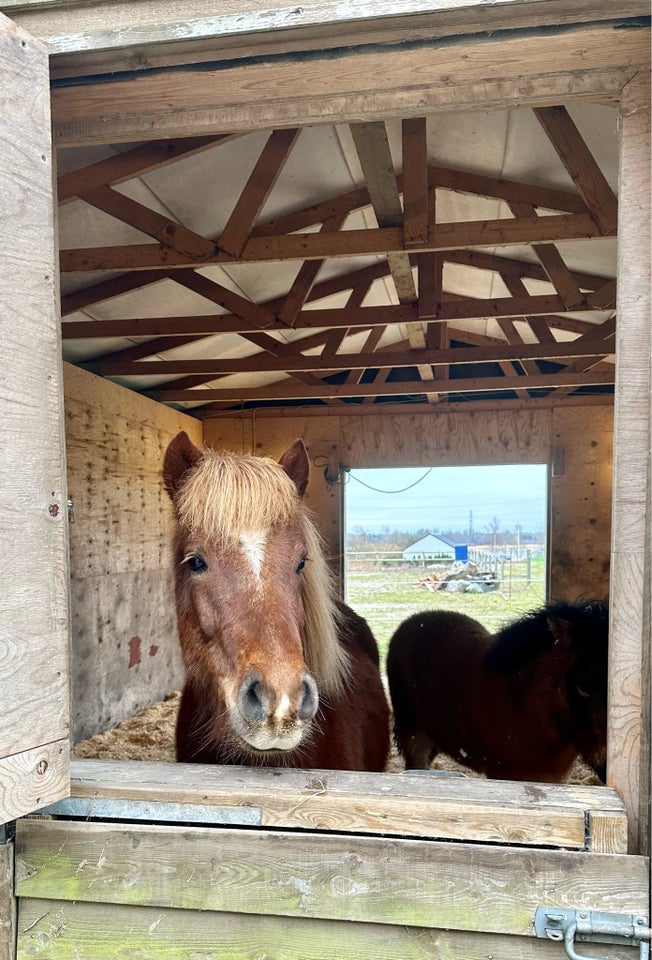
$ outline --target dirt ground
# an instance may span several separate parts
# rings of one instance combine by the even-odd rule
[[[109,759],[118,760],[175,761],[174,734],[177,714],[180,702],[180,692],[174,691],[164,700],[144,709],[134,716],[125,720],[116,728],[98,734],[77,744],[73,751],[75,758]],[[601,783],[592,771],[578,759],[567,776],[567,782],[588,785]],[[431,765],[433,769],[455,771],[474,777],[481,776],[444,754],[440,754]],[[404,763],[393,745],[386,771],[390,773],[401,773],[404,769]]]

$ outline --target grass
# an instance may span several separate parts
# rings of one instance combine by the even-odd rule
[[[422,568],[389,567],[367,562],[356,562],[354,569],[348,569],[346,601],[355,611],[367,620],[378,643],[383,664],[391,636],[401,622],[412,614],[424,610],[441,609],[458,611],[474,617],[493,633],[499,630],[504,624],[544,603],[544,563],[543,558],[532,560],[532,583],[525,582],[525,563],[517,562],[504,565],[504,577],[497,592],[482,594],[431,592],[419,584],[419,579],[428,573]]]

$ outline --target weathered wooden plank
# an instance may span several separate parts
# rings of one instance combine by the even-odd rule
[[[529,935],[536,906],[540,904],[633,912],[647,911],[647,861],[641,857],[417,840],[283,832],[148,825],[117,826],[112,824],[22,819],[16,826],[16,893],[21,896],[194,909],[351,920]]]
[[[16,903],[13,893],[14,865],[14,842],[3,837],[3,841],[0,845],[0,960],[14,960],[15,956],[16,932]]]
[[[31,810],[36,781],[22,762],[32,749],[68,737],[68,572],[59,319],[56,308],[56,274],[47,57],[44,48],[0,14],[0,220],[2,224],[0,328],[2,347],[2,374],[0,378],[0,407],[2,411],[2,459],[0,515],[1,566],[0,571],[0,702],[3,706],[0,742],[0,823]],[[61,753],[55,766],[60,776],[45,778],[52,799],[67,794],[67,753]],[[21,768],[27,777],[24,785],[16,775]]]
[[[3,815],[5,821],[19,817],[26,813],[50,804],[69,793],[69,743],[67,739],[53,742],[0,759],[0,797]]]
[[[143,960],[236,960],[272,957],[276,960],[377,960],[483,960],[496,956],[506,960],[560,960],[560,944],[525,937],[504,936],[479,932],[452,931],[379,924],[187,910],[181,911],[155,907],[118,906],[111,904],[78,903],[22,898],[21,902],[17,960],[25,960],[39,954],[53,960],[111,960],[128,955]],[[600,945],[601,956],[608,960],[631,960],[631,949]]]
[[[617,391],[614,415],[614,490],[612,526],[609,725],[610,781],[622,794],[629,812],[631,850],[649,849],[650,759],[650,719],[649,684],[651,631],[649,551],[652,517],[650,483],[651,405],[652,401],[650,259],[650,77],[647,71],[637,76],[622,94],[620,130],[621,141],[620,174],[616,357]],[[640,816],[643,829],[637,829]]]
[[[585,827],[586,811],[599,811],[624,824],[623,805],[615,792],[602,788],[561,785],[547,786],[458,778],[409,776],[389,777],[376,774],[335,771],[277,771],[223,767],[198,768],[185,765],[131,764],[82,760],[73,762],[72,792],[75,797],[99,800],[166,802],[219,805],[261,809],[261,826],[387,834],[582,848],[586,842]]]
[[[65,86],[53,91],[53,108],[57,141],[61,145],[111,139],[115,142],[141,139],[149,130],[154,137],[192,135],[256,127],[277,128],[311,123],[371,120],[384,115],[422,116],[437,109],[461,109],[472,105],[553,104],[584,96],[616,95],[635,68],[649,62],[649,37],[646,28],[617,31],[600,25],[577,29],[519,35],[515,38],[452,43],[435,39],[404,47],[400,45],[361,53],[344,48],[333,55],[220,65],[219,71],[189,69],[183,72],[126,75],[123,80],[88,86]],[[523,84],[522,77],[539,76],[537,83]]]

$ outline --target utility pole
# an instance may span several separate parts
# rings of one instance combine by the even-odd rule
[[[471,509],[469,512],[469,544],[473,544],[474,540],[473,527],[473,512]]]

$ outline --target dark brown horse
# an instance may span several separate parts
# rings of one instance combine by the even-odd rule
[[[492,778],[554,782],[562,779],[579,754],[604,782],[606,757],[608,609],[605,602],[592,601],[580,604],[555,603],[528,614],[494,636],[472,618],[457,612],[425,611],[412,616],[401,624],[390,641],[387,663],[389,685],[394,712],[395,739],[408,768],[428,768],[438,752],[443,751],[465,765]]]
[[[389,708],[380,677],[376,643],[365,621],[344,605],[334,602],[332,583],[316,529],[302,501],[308,480],[309,463],[304,443],[298,439],[277,463],[271,459],[196,448],[183,431],[169,444],[164,463],[164,481],[174,505],[177,524],[174,552],[178,628],[186,674],[176,732],[177,757],[180,761],[382,771],[385,767],[389,748]]]

